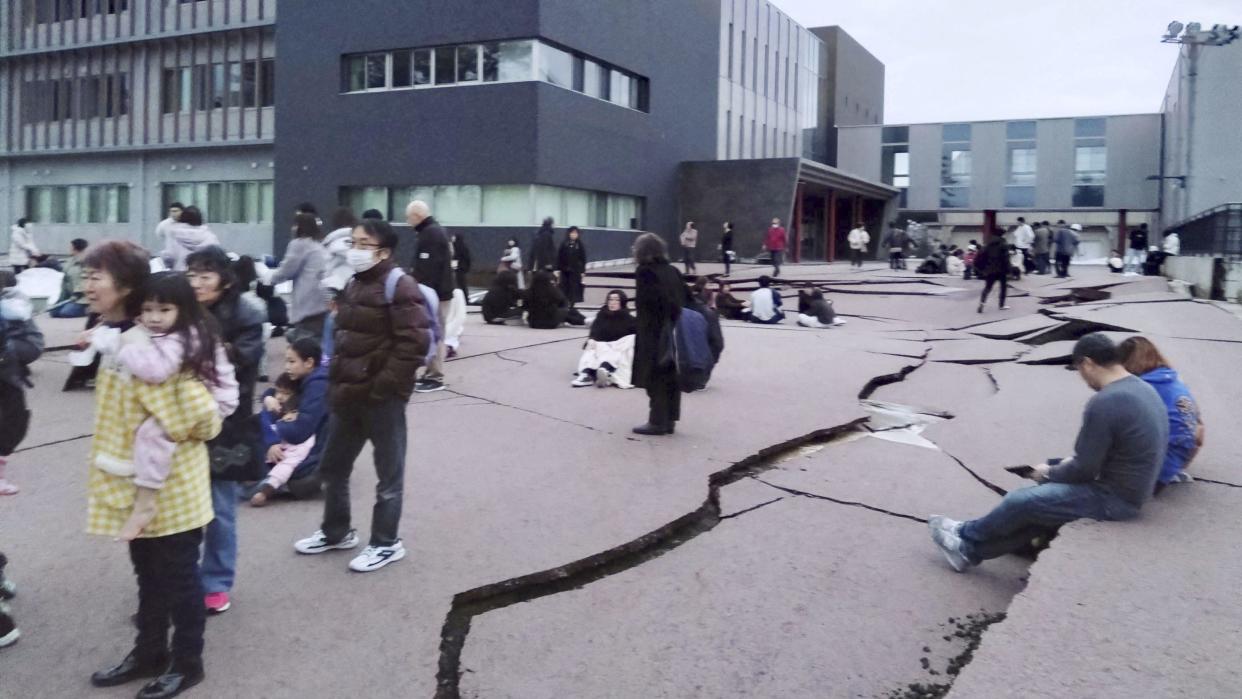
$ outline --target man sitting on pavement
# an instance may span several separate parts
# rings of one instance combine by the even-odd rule
[[[1088,386],[1097,392],[1086,405],[1073,456],[1034,466],[1028,476],[1040,484],[1009,492],[997,507],[980,519],[960,522],[936,514],[928,519],[932,537],[952,567],[961,573],[985,560],[1016,551],[1050,530],[1077,519],[1120,520],[1135,518],[1150,495],[1162,465],[1168,438],[1168,421],[1159,395],[1146,382],[1124,370],[1117,346],[1104,334],[1092,333],[1078,340],[1072,352],[1072,363]]]

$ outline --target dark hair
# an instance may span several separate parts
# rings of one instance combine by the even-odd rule
[[[185,206],[181,202],[177,201],[173,201],[166,207],[169,209],[175,208],[184,210]]]
[[[1095,332],[1084,336],[1077,340],[1072,351],[1071,360],[1071,365],[1077,367],[1083,359],[1090,359],[1096,364],[1103,367],[1111,367],[1120,363],[1120,353],[1115,343],[1107,336],[1099,332]]]
[[[770,276],[764,275],[758,279],[758,283],[761,288],[768,288],[771,286],[772,280]]]
[[[578,226],[570,226],[567,230],[566,232],[567,238],[569,233],[573,233],[576,232],[580,234],[581,234],[581,232]]]
[[[235,280],[236,286],[242,290],[249,290],[258,280],[258,275],[255,266],[255,261],[250,256],[242,256],[231,264]]]
[[[644,233],[635,240],[634,247],[634,259],[639,264],[650,264],[656,262],[667,262],[667,248],[664,240],[654,233]]]
[[[185,349],[185,355],[181,370],[190,372],[203,382],[215,385],[220,384],[215,362],[215,351],[218,335],[216,322],[197,300],[194,291],[183,273],[163,272],[149,276],[142,295],[142,301],[169,304],[177,307],[177,319],[170,332],[178,335]]]
[[[311,336],[302,336],[289,343],[288,348],[294,352],[297,356],[303,360],[313,359],[318,364],[322,354],[322,347],[319,341]]]
[[[28,221],[26,218],[19,218],[16,225],[20,227],[25,227]]]
[[[105,272],[111,277],[118,292],[122,289],[126,290],[125,305],[126,318],[135,319],[140,313],[143,299],[143,290],[147,279],[150,275],[150,257],[147,251],[133,242],[121,240],[104,240],[92,247],[82,262],[83,268]]]
[[[369,218],[363,220],[357,227],[361,228],[365,231],[367,235],[375,240],[381,249],[395,250],[399,243],[399,237],[388,222]]]
[[[191,253],[186,258],[187,271],[217,273],[220,277],[220,287],[222,291],[236,286],[238,282],[234,265],[222,248],[218,246],[210,246]]]
[[[289,413],[298,409],[299,403],[301,385],[301,381],[294,378],[286,372],[279,375],[274,382],[274,388],[278,390],[286,391],[291,394],[289,400],[286,401],[282,407],[283,413]]]
[[[384,220],[385,217],[383,213],[376,209],[372,208],[363,212],[362,217],[363,220]]]
[[[76,238],[71,241],[71,246],[74,251],[80,252],[86,250],[89,244],[85,239],[80,238]]]
[[[549,216],[544,218],[541,227],[551,229],[554,225],[554,218]]]
[[[203,216],[201,210],[195,206],[188,206],[183,209],[179,221],[188,225],[195,226],[203,226]]]
[[[1017,218],[1017,221],[1021,223],[1025,223],[1025,218],[1020,216],[1020,217]]]
[[[606,294],[604,307],[607,308],[607,302],[614,294],[618,295],[621,308],[621,310],[626,310],[629,299],[627,295],[622,289],[612,289]]]
[[[300,213],[295,215],[294,224],[295,228],[294,232],[295,238],[310,238],[316,241],[322,240],[323,233],[314,214],[308,213]]]
[[[358,221],[352,210],[347,207],[340,207],[335,210],[331,219],[331,226],[333,230],[344,228],[352,229],[358,225]]]
[[[295,213],[304,213],[318,216],[317,215],[317,209],[311,202],[302,202],[296,206]]]

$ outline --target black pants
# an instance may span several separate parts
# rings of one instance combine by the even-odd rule
[[[1035,259],[1036,273],[1041,275],[1049,273],[1050,268],[1050,257],[1049,253],[1035,253]]]
[[[199,554],[204,531],[196,529],[163,537],[136,539],[129,544],[130,554],[138,581],[139,601],[137,620],[138,634],[135,643],[136,653],[145,660],[166,658],[168,654],[168,634],[170,623],[173,629],[172,658],[179,660],[196,660],[201,658],[204,645],[203,637],[206,615],[203,590],[199,572]]]
[[[670,428],[680,419],[680,391],[677,374],[673,373],[653,373],[648,379],[646,391],[649,398],[649,424],[659,427]]]
[[[861,267],[863,260],[863,250],[851,249],[850,254],[852,267]]]
[[[397,397],[385,401],[361,403],[333,410],[330,418],[329,437],[322,456],[320,472],[324,485],[325,500],[322,530],[329,542],[339,542],[347,536],[351,528],[349,480],[356,460],[367,440],[372,443],[378,480],[369,544],[373,546],[391,546],[399,540],[398,529],[403,503],[403,482],[407,441],[405,401]]]
[[[906,269],[906,266],[904,258],[904,254],[900,251],[890,251],[890,269],[895,270]],[[861,258],[859,261],[859,265],[861,265]]]
[[[774,268],[773,277],[779,277],[783,258],[783,250],[773,250],[771,253],[772,263]]]
[[[683,246],[682,248],[683,256],[683,263],[685,268],[686,274],[690,274],[696,271],[695,259],[694,258],[695,248]]]
[[[1019,248],[1023,258],[1023,272],[1028,274],[1034,271],[1035,266],[1032,254],[1029,248]]]
[[[999,281],[999,306],[1003,307],[1006,301],[1007,295],[1008,280],[1006,276],[996,277],[988,276],[985,281],[985,285],[980,300],[980,305],[985,304],[990,293],[994,285]]]
[[[729,276],[731,269],[731,264],[730,251],[726,250],[722,250],[722,262],[724,266],[725,270],[724,274]]]
[[[1070,264],[1071,255],[1067,254],[1062,254],[1058,253],[1055,257],[1056,273],[1058,277],[1067,277]]]

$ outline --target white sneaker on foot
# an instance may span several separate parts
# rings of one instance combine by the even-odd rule
[[[319,530],[309,537],[295,542],[294,547],[298,553],[310,555],[322,553],[331,550],[355,548],[360,542],[354,530],[350,530],[344,539],[336,543],[329,542],[323,532]]]
[[[961,552],[961,540],[958,535],[936,528],[932,533],[932,539],[939,548],[952,568],[958,573],[962,573],[974,566]]]
[[[349,568],[356,572],[369,572],[377,570],[389,564],[401,560],[407,554],[402,543],[399,539],[393,546],[367,546],[364,551],[350,562]]]
[[[584,372],[575,377],[571,384],[572,387],[584,387],[592,385],[596,380],[588,374]]]
[[[959,521],[940,515],[931,515],[928,520],[928,524],[929,528],[933,533],[938,530],[944,531],[960,537],[960,532],[963,522]]]

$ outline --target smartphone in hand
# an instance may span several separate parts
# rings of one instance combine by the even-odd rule
[[[1035,472],[1034,468],[1028,465],[1005,467],[1005,470],[1010,472],[1022,478],[1033,479]]]

